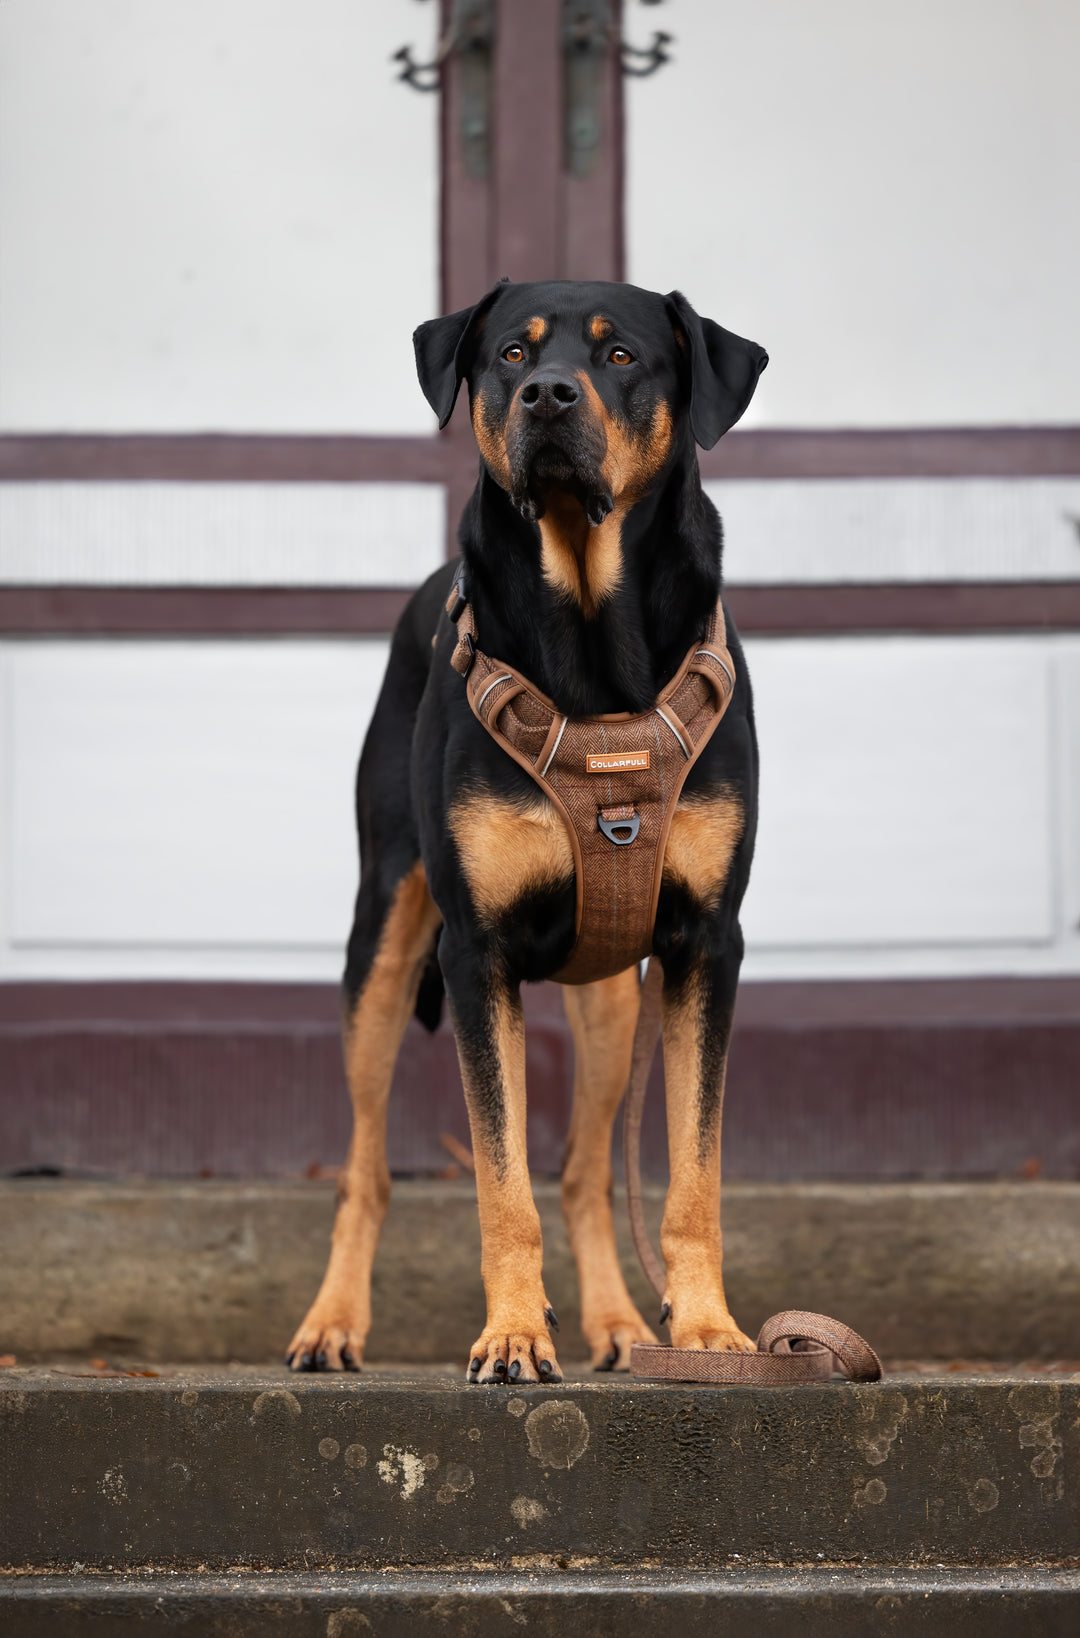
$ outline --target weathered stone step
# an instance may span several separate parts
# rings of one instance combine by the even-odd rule
[[[835,1314],[864,1334],[883,1356],[898,1359],[1080,1359],[1080,1183],[736,1184],[724,1193],[725,1270],[733,1312],[751,1335],[776,1310],[794,1307]],[[278,1358],[316,1292],[325,1264],[334,1207],[332,1182],[112,1182],[24,1179],[0,1183],[0,1353],[51,1360],[59,1353],[122,1353],[146,1360],[261,1361]],[[373,1360],[461,1360],[485,1322],[475,1192],[470,1182],[397,1182],[374,1271],[374,1327],[367,1356]],[[543,1226],[546,1289],[562,1321],[560,1358],[584,1357],[577,1321],[577,1290],[555,1182],[537,1180],[535,1191]],[[657,1307],[630,1247],[621,1190],[616,1193],[616,1219],[623,1265],[643,1313],[654,1316]],[[649,1185],[645,1205],[656,1238],[662,1204],[661,1188]]]
[[[0,1501],[5,1564],[29,1571],[222,1571],[234,1566],[301,1571],[405,1568],[656,1567],[710,1571],[755,1565],[1077,1566],[1080,1549],[1080,1486],[1065,1481],[1080,1459],[1080,1379],[899,1377],[879,1385],[823,1384],[792,1389],[706,1388],[611,1379],[546,1388],[475,1388],[450,1378],[413,1381],[195,1373],[152,1379],[90,1378],[14,1369],[0,1379],[3,1426]]]
[[[482,1638],[504,1638],[520,1629],[538,1638],[564,1638],[572,1631],[597,1638],[729,1638],[791,1638],[792,1632],[827,1633],[833,1638],[909,1638],[1074,1638],[1080,1606],[1080,1574],[1049,1570],[755,1570],[690,1575],[657,1571],[583,1572],[582,1571],[385,1573],[377,1575],[232,1574],[221,1577],[27,1577],[0,1584],[0,1627],[9,1638],[125,1638],[141,1622],[151,1631],[179,1638],[408,1638],[427,1631]]]

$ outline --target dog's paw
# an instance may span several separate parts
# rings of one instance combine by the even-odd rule
[[[630,1351],[633,1343],[656,1344],[658,1339],[636,1310],[631,1308],[628,1312],[590,1319],[587,1324],[583,1317],[582,1328],[589,1347],[592,1368],[597,1371],[628,1371],[630,1367]]]
[[[295,1334],[285,1354],[285,1363],[293,1372],[322,1371],[359,1371],[362,1365],[365,1336],[363,1332],[351,1328],[348,1323],[321,1322],[316,1311],[312,1310]]]
[[[756,1352],[756,1344],[742,1332],[726,1308],[711,1306],[695,1311],[686,1305],[668,1305],[665,1301],[666,1316],[670,1322],[672,1346],[681,1349],[745,1352]]]
[[[562,1380],[554,1348],[547,1331],[512,1331],[496,1324],[487,1326],[471,1351],[466,1379],[471,1383],[513,1385],[525,1383],[556,1383]]]

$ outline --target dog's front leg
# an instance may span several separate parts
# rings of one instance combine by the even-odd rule
[[[723,1284],[720,1215],[720,1134],[727,1052],[742,950],[738,929],[711,916],[692,938],[691,946],[666,960],[663,1000],[663,1038],[671,1179],[662,1227],[662,1249],[667,1268],[665,1307],[669,1314],[673,1346],[680,1348],[753,1351],[754,1345],[737,1326],[728,1309]]]
[[[470,1354],[469,1380],[482,1383],[560,1381],[557,1360],[548,1329],[554,1317],[543,1288],[541,1231],[527,1168],[524,1028],[518,987],[504,980],[490,947],[469,939],[456,939],[446,932],[439,949],[453,1020],[472,1136],[482,1240],[482,1270],[487,1302],[487,1323]]]

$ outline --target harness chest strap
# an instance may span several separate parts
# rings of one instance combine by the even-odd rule
[[[446,606],[459,634],[450,662],[464,676],[471,709],[490,735],[539,785],[564,820],[574,856],[576,889],[576,939],[567,963],[555,977],[563,983],[584,983],[615,974],[643,959],[650,952],[666,844],[675,808],[687,775],[726,711],[734,690],[734,666],[727,648],[723,608],[718,600],[702,642],[694,645],[650,711],[569,719],[519,672],[477,649],[473,615],[456,582]]]

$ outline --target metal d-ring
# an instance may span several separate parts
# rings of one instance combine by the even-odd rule
[[[626,818],[610,820],[605,818],[602,813],[598,813],[598,826],[603,833],[613,844],[621,846],[630,845],[637,837],[640,827],[640,816],[635,812]],[[621,836],[615,833],[621,829],[630,833]]]

